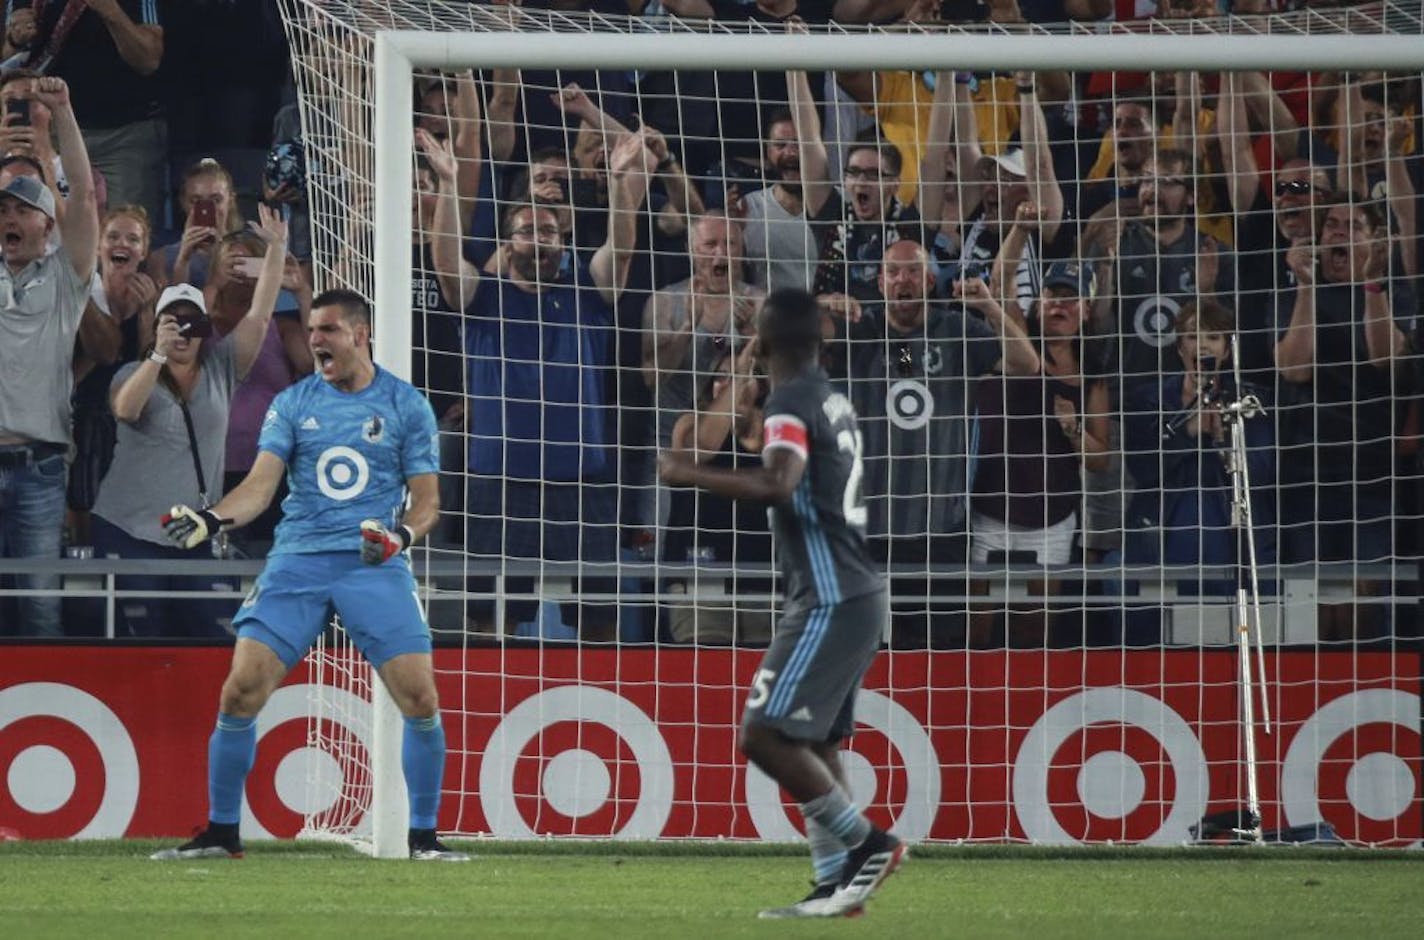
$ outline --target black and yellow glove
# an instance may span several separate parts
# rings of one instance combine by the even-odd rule
[[[166,538],[176,546],[185,549],[192,549],[216,535],[227,525],[233,522],[229,519],[222,519],[210,510],[205,509],[195,510],[185,505],[177,505],[159,519]]]

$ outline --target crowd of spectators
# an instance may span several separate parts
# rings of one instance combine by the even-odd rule
[[[111,557],[163,559],[183,555],[166,546],[155,514],[172,502],[214,501],[252,463],[260,421],[275,393],[312,367],[303,325],[311,294],[309,264],[289,251],[285,214],[258,205],[265,194],[276,205],[291,194],[263,190],[282,97],[294,100],[277,4],[200,0],[174,4],[155,0],[6,0],[0,78],[0,210],[5,264],[0,279],[0,554],[8,558]],[[118,603],[115,621],[122,636],[226,636],[232,603],[218,599],[175,604],[160,597],[131,597]],[[0,604],[0,635],[92,635],[103,629],[103,604],[41,594],[12,596]],[[236,576],[174,577],[156,565],[154,575],[121,577],[120,590],[234,590]],[[11,577],[9,587],[53,591],[63,583],[55,573]],[[262,539],[262,522],[244,537]]]
[[[992,585],[964,565],[1201,564],[1214,572],[1178,583],[1179,594],[1228,595],[1238,553],[1222,406],[1251,394],[1266,410],[1243,424],[1258,561],[1367,563],[1417,554],[1420,396],[1420,76],[1372,73],[1076,74],[1005,69],[999,72],[681,73],[503,70],[421,77],[413,94],[416,165],[412,241],[415,382],[431,396],[444,433],[441,545],[472,558],[587,562],[585,601],[548,612],[537,601],[468,605],[461,626],[519,634],[758,644],[770,634],[770,536],[761,510],[657,484],[656,451],[681,447],[728,466],[760,458],[759,405],[766,392],[752,337],[761,298],[780,286],[812,289],[825,311],[826,369],[859,412],[870,545],[893,575],[893,643],[947,648],[1162,641],[1165,624],[1155,610],[1090,610],[1072,591],[1135,593],[1142,585],[1044,569],[1009,604],[967,603]],[[59,556],[62,541],[140,557],[160,540],[134,517],[133,493],[162,490],[154,506],[215,497],[250,464],[265,403],[312,366],[303,330],[312,290],[303,191],[281,172],[302,150],[281,86],[244,96],[208,75],[171,97],[174,74],[201,68],[191,49],[175,55],[163,3],[91,0],[70,25],[57,1],[7,7],[0,205],[11,304],[0,311],[0,510],[6,555]],[[797,33],[816,23],[1057,22],[1153,13],[1107,0],[524,1],[523,6],[641,16],[756,21]],[[263,160],[201,159],[214,123],[181,106],[198,87],[261,131],[208,149],[258,148]],[[1383,605],[1321,605],[1321,639],[1381,638],[1406,629]],[[31,598],[0,615],[7,632],[59,634],[58,602]],[[1285,3],[1168,0],[1155,16],[1264,13]],[[614,576],[618,559],[674,563],[669,577],[634,582]],[[97,89],[77,42],[97,48],[123,80]],[[198,612],[162,615],[169,631],[203,634]],[[148,636],[153,611],[134,603],[121,629]],[[355,193],[346,244],[360,245],[366,194]],[[230,550],[260,554],[270,518]],[[1362,599],[1391,587],[1361,576],[1354,591]],[[208,408],[201,443],[183,424]],[[146,481],[138,447],[165,469]],[[61,526],[67,450],[69,522]],[[26,290],[45,270],[54,289]]]

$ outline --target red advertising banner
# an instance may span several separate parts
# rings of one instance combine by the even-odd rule
[[[1244,804],[1245,769],[1234,651],[899,652],[879,656],[857,701],[857,732],[844,759],[854,794],[877,820],[916,840],[1181,843],[1201,816]],[[772,782],[739,759],[734,741],[741,704],[759,657],[755,652],[679,649],[614,651],[478,649],[436,651],[449,754],[440,822],[446,830],[515,838],[542,835],[797,839],[797,816]],[[206,745],[230,651],[223,649],[14,646],[5,649],[0,677],[0,828],[24,838],[183,836],[206,817]],[[1266,829],[1328,822],[1347,842],[1416,847],[1421,839],[1420,657],[1415,653],[1279,653],[1266,658],[1272,733],[1258,732],[1259,782]],[[248,783],[244,834],[289,837],[301,827],[303,811],[317,811],[365,780],[361,706],[349,693],[329,690],[320,734],[356,758],[339,762],[309,746],[307,716],[315,671],[303,666],[274,697],[260,719],[257,761]]]

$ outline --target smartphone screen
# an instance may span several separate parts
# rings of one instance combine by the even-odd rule
[[[31,124],[31,103],[29,99],[23,98],[11,98],[6,101],[6,112],[15,116],[9,122],[11,126],[27,126]]]
[[[216,227],[216,205],[213,199],[195,199],[192,205],[191,214],[191,221],[194,226]]]

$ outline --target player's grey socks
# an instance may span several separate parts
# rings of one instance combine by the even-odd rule
[[[235,825],[240,821],[241,803],[245,780],[255,758],[256,740],[255,717],[240,717],[219,713],[215,728],[210,738],[208,756],[209,818],[214,823]]]
[[[868,836],[872,829],[871,823],[850,801],[848,795],[836,785],[827,794],[801,805],[801,811],[809,826],[811,821],[815,821],[846,848],[853,848],[861,844]]]
[[[440,719],[437,715],[429,717],[405,717],[402,744],[402,767],[408,791],[410,813],[409,828],[435,830],[446,751],[446,740]]]
[[[838,881],[848,853],[842,841],[831,833],[816,820],[805,817],[806,833],[810,848],[815,884],[820,885]]]

